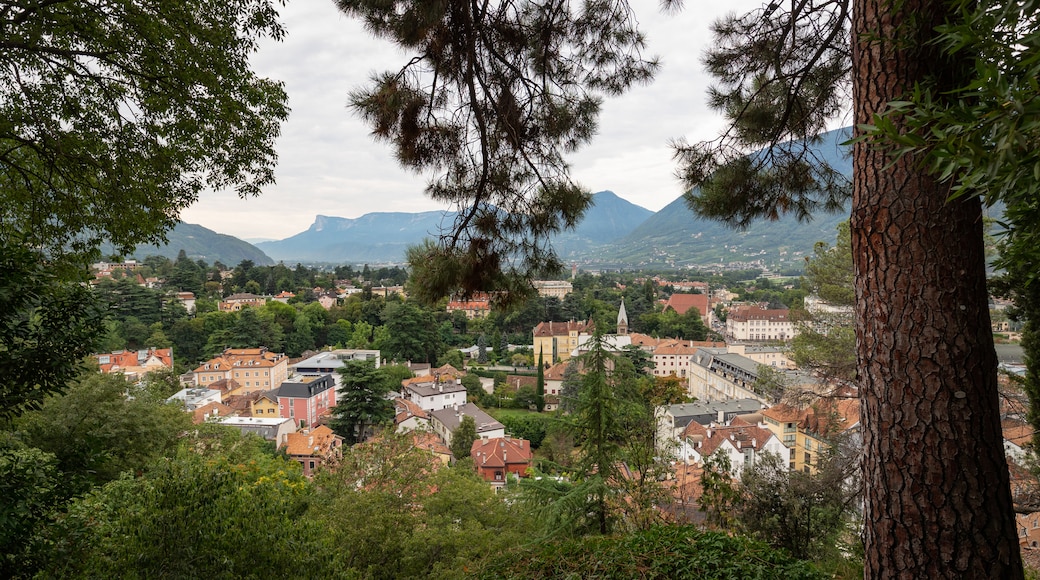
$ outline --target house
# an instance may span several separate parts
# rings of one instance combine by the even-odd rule
[[[1008,458],[1020,463],[1026,458],[1027,450],[1032,444],[1034,433],[1033,427],[1025,421],[1012,418],[1004,418],[1001,423],[1005,451]]]
[[[221,379],[208,385],[209,389],[220,391],[221,395],[222,401],[226,401],[229,397],[233,396],[246,394],[252,391],[246,391],[243,385],[240,384],[233,379]]]
[[[562,390],[564,377],[568,366],[578,363],[568,361],[558,363],[545,370],[543,376],[544,380],[545,402],[545,411],[553,411],[559,409],[560,395]]]
[[[317,301],[324,309],[329,310],[334,306],[335,306],[338,300],[337,295],[328,293],[323,293],[317,296]]]
[[[283,291],[278,294],[272,297],[272,300],[283,303],[288,303],[289,299],[295,298],[295,294],[291,292],[287,291]]]
[[[422,430],[430,430],[430,416],[428,412],[424,410],[415,402],[402,398],[397,398],[394,400],[395,412],[395,431],[400,432]]]
[[[380,368],[380,351],[365,349],[336,349],[321,352],[291,365],[289,370],[295,375],[316,375],[331,374],[338,386],[340,379],[339,371],[349,360],[373,360],[376,368]]]
[[[219,391],[202,388],[197,388],[189,387],[179,391],[167,399],[167,402],[178,402],[182,403],[187,411],[194,411],[199,408],[207,405],[211,403],[221,403],[221,394]]]
[[[640,348],[650,353],[654,366],[652,374],[656,376],[665,376],[674,375],[678,377],[688,379],[691,373],[691,366],[698,348],[720,348],[725,349],[726,343],[707,341],[694,341],[682,340],[674,339],[659,339],[652,342],[641,341]]]
[[[513,474],[519,477],[525,477],[533,459],[529,441],[507,437],[482,438],[474,441],[471,448],[470,455],[473,460],[475,469],[484,480],[490,482],[494,488],[504,487],[509,474]]]
[[[449,465],[453,458],[452,452],[440,439],[437,435],[425,430],[417,430],[412,433],[413,443],[416,448],[428,451],[441,465],[445,466]]]
[[[449,376],[442,379],[434,374],[420,377],[416,377],[402,381],[401,396],[417,405],[423,410],[428,412],[453,407],[467,405],[467,389],[453,377]]]
[[[249,293],[234,293],[218,303],[219,312],[237,312],[246,307],[259,307],[265,305],[267,300],[265,297]]]
[[[269,390],[276,387],[286,380],[288,373],[288,359],[284,354],[271,352],[265,347],[246,349],[226,349],[218,356],[203,363],[193,371],[195,384],[200,387],[205,387],[220,380],[233,379],[243,387],[243,393],[248,392]]]
[[[235,415],[235,410],[230,407],[219,402],[212,402],[197,408],[193,412],[193,423],[198,424],[210,421],[216,421],[223,417]]]
[[[289,433],[297,432],[295,420],[278,417],[243,417],[231,416],[219,419],[219,423],[237,428],[244,434],[254,434],[266,440],[274,442],[277,448],[285,444]]]
[[[705,325],[710,325],[710,318],[712,314],[709,298],[709,294],[705,293],[701,294],[673,293],[664,304],[664,311],[672,310],[680,315],[684,315],[691,309],[696,309]]]
[[[531,283],[541,297],[554,297],[563,300],[569,293],[573,291],[573,286],[571,282],[567,281],[558,281],[536,280]]]
[[[819,391],[823,384],[820,379],[804,372],[788,370],[786,355],[780,351],[766,347],[758,348],[741,345],[730,345],[725,348],[699,347],[690,360],[689,373],[689,396],[704,400],[723,400],[743,398],[755,398],[767,404],[775,402],[778,393],[772,387],[759,381],[763,366],[767,366],[781,373],[784,388],[796,388],[807,391]]]
[[[732,308],[727,314],[726,331],[728,337],[736,341],[788,341],[798,334],[798,328],[789,317],[789,309],[769,309],[758,306],[741,306]]]
[[[505,427],[471,402],[461,406],[445,408],[430,412],[432,431],[440,436],[446,445],[450,447],[453,432],[457,429],[463,417],[468,416],[473,417],[478,437],[492,438],[505,436]]]
[[[655,416],[657,420],[657,432],[656,439],[659,445],[666,446],[679,438],[688,425],[693,421],[707,426],[713,422],[720,424],[727,424],[736,416],[760,411],[766,406],[756,399],[742,399],[726,401],[698,401],[662,406],[655,408]]]
[[[1016,513],[1016,520],[1020,546],[1030,548],[1040,548],[1040,512],[1032,512],[1030,513]]]
[[[286,380],[275,390],[270,394],[278,400],[279,413],[281,417],[295,419],[300,425],[313,426],[336,405],[336,396],[335,385],[332,375],[327,374],[318,376],[301,376],[294,380]]]
[[[247,396],[253,397],[250,407],[252,417],[281,417],[281,412],[275,390],[250,393]]]
[[[485,293],[477,293],[472,296],[465,298],[457,296],[453,297],[447,304],[446,309],[448,313],[460,312],[464,313],[467,319],[484,318],[491,312],[491,298],[489,294]]]
[[[860,425],[859,399],[830,400],[820,400],[815,405],[802,409],[786,404],[775,405],[761,411],[764,425],[780,438],[783,443],[789,450],[789,469],[810,472],[815,471],[814,456],[828,449],[832,438],[843,432],[852,433],[858,432]]]
[[[677,460],[702,465],[709,456],[718,453],[727,454],[733,473],[739,475],[746,466],[754,465],[757,459],[764,453],[771,453],[787,460],[790,451],[771,430],[756,422],[761,416],[757,414],[736,416],[728,425],[720,425],[713,422],[707,426],[694,422],[689,423],[680,438],[680,444],[677,450]],[[744,419],[749,416],[752,420]]]
[[[173,368],[173,357],[172,348],[160,349],[152,348],[133,351],[121,350],[103,354],[93,355],[99,366],[100,372],[110,374],[115,373],[122,374],[131,380],[136,380],[141,378],[146,374],[155,370],[168,369]]]
[[[287,434],[284,446],[285,452],[291,459],[299,462],[303,468],[304,475],[311,478],[315,471],[323,466],[337,464],[342,457],[343,437],[335,434],[332,430],[325,426],[320,426]]]
[[[572,320],[568,322],[542,322],[533,329],[534,358],[537,361],[540,354],[544,361],[553,363],[570,359],[572,351],[579,347],[579,335],[592,333],[592,321],[577,322]]]
[[[183,305],[186,311],[190,315],[194,315],[196,312],[196,298],[193,292],[177,292],[175,296],[179,302]]]

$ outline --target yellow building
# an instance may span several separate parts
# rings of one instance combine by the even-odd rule
[[[544,362],[554,363],[567,360],[571,357],[571,353],[578,347],[580,333],[591,333],[593,329],[592,321],[581,321],[577,322],[573,321],[567,322],[543,322],[534,328],[533,337],[534,361],[538,360],[540,353]]]
[[[285,354],[269,352],[265,347],[250,349],[225,349],[222,354],[202,364],[193,371],[196,386],[205,387],[222,380],[234,379],[243,389],[235,394],[242,394],[258,391],[265,391],[279,386],[288,377],[288,358]]]
[[[824,400],[807,409],[798,409],[788,404],[780,404],[761,411],[764,423],[781,441],[789,450],[789,466],[791,470],[814,472],[819,454],[829,448],[828,440],[845,431],[858,428],[859,424],[859,399],[847,399],[845,400]]]
[[[278,402],[276,397],[270,395],[265,393],[251,403],[251,412],[253,417],[280,417],[280,412]]]

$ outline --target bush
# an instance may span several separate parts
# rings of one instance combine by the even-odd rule
[[[618,536],[592,536],[576,539],[521,546],[490,561],[474,573],[475,578],[511,579],[515,578],[652,579],[696,578],[702,580],[725,580],[738,578],[775,579],[779,580],[824,579],[826,575],[807,562],[796,560],[782,551],[740,536],[732,537],[722,533],[699,531],[691,526],[656,526],[649,529]]]

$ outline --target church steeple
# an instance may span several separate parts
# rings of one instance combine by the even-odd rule
[[[623,299],[622,297],[617,319],[617,335],[628,335],[628,318]]]

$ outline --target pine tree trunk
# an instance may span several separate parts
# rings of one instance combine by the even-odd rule
[[[854,148],[854,179],[851,224],[856,280],[858,361],[864,443],[866,578],[1022,578],[1022,571],[1002,440],[996,380],[996,361],[989,321],[982,236],[981,207],[977,200],[947,202],[948,188],[932,179],[911,155],[890,166],[890,156],[859,142]],[[945,3],[939,0],[853,1],[853,75],[856,124],[870,123],[886,102],[898,99],[926,75],[939,75],[941,82],[954,82],[960,65],[944,60],[928,42],[935,26],[945,15]]]

